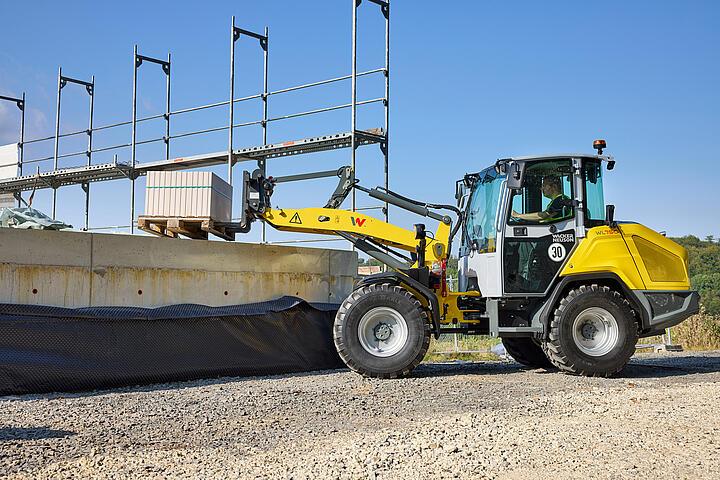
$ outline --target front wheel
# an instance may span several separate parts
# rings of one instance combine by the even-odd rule
[[[622,370],[634,353],[638,337],[638,328],[634,312],[629,303],[622,295],[606,286],[593,284],[581,286],[570,291],[560,302],[551,321],[548,338],[543,347],[549,360],[563,372],[588,376],[610,376]]]
[[[429,347],[430,339],[430,327],[427,316],[420,303],[411,293],[402,287],[386,284],[373,284],[356,289],[343,303],[337,313],[334,325],[334,340],[338,353],[348,367],[364,376],[382,378],[395,378],[408,375],[422,360]]]

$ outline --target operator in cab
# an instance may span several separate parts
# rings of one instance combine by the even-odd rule
[[[534,222],[542,223],[563,218],[566,216],[566,210],[569,206],[570,198],[563,193],[562,184],[562,179],[559,175],[543,176],[541,188],[542,195],[551,200],[545,209],[541,211],[522,214],[513,210],[512,217],[518,219]]]

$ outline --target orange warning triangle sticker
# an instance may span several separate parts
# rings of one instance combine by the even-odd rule
[[[301,217],[300,219],[299,213],[296,212],[292,217],[289,223],[294,224],[302,224]]]

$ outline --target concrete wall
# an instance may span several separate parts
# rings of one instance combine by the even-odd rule
[[[185,303],[193,303],[216,306],[255,302],[291,295],[315,302],[341,302],[352,288],[357,266],[357,254],[351,251],[163,238],[123,235],[5,229],[0,230],[0,303],[39,304],[74,307],[108,305],[119,306],[158,306]]]

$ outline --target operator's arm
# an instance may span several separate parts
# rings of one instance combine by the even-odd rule
[[[532,221],[539,221],[548,219],[552,216],[549,212],[545,211],[535,212],[523,214],[517,212],[513,210],[512,215],[513,218]]]
[[[563,209],[569,200],[568,196],[560,195],[553,199],[543,211],[527,213],[523,214],[519,213],[514,210],[512,212],[512,217],[518,219],[532,221],[542,221],[561,218],[563,217]]]

